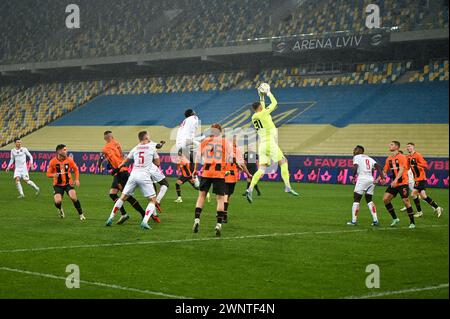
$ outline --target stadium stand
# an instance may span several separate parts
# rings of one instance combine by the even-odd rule
[[[433,61],[428,64],[424,66],[422,70],[416,72],[409,78],[409,82],[415,82],[419,81],[420,82],[445,81],[449,81],[449,68],[448,59],[443,61]]]
[[[83,27],[78,30],[70,30],[65,27],[64,17],[57,13],[65,11],[66,2],[59,0],[34,0],[35,4],[31,7],[27,1],[0,2],[0,64],[41,61],[134,54],[162,51],[248,44],[253,39],[268,39],[274,36],[290,36],[298,34],[343,31],[363,32],[365,18],[363,8],[373,1],[367,0],[307,1],[299,1],[287,19],[282,19],[277,26],[272,26],[270,15],[279,7],[279,2],[273,0],[267,1],[247,0],[243,1],[225,0],[196,0],[144,1],[130,5],[130,0],[77,0],[83,15]],[[383,13],[382,27],[404,31],[422,29],[448,28],[448,6],[444,6],[444,1],[439,1],[434,5],[429,5],[428,1],[416,0],[386,0],[377,2]]]
[[[19,88],[7,87],[1,90],[3,98],[3,92],[6,92],[5,96],[0,105],[0,114],[2,114],[1,125],[1,138],[0,143],[4,144],[9,143],[16,137],[24,136],[44,126],[54,120],[82,105],[109,88],[110,82],[104,81],[89,81],[85,82],[72,82],[62,83],[40,84],[21,90]]]

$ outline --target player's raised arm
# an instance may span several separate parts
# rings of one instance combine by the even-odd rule
[[[273,94],[269,91],[267,94],[267,95],[269,98],[271,103],[269,105],[266,109],[270,112],[269,113],[273,112],[277,107],[278,105],[277,101]]]

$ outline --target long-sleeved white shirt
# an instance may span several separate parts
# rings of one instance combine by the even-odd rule
[[[28,156],[30,164],[31,165],[33,165],[33,158],[27,148],[23,147],[19,149],[15,148],[11,150],[10,161],[8,165],[8,169],[14,162],[15,166],[15,169],[27,169],[27,165],[26,161]]]

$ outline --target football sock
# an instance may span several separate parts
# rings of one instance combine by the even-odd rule
[[[155,210],[155,204],[151,202],[150,202],[146,208],[145,215],[143,219],[144,224],[145,223],[148,223],[149,219],[153,214]]]
[[[76,209],[79,214],[79,215],[83,214],[82,207],[81,209],[81,204],[79,200],[75,201],[77,202],[73,202],[74,205]]]
[[[415,224],[414,218],[414,214],[412,206],[411,205],[408,209],[407,207],[407,211],[410,221],[411,224]]]
[[[413,199],[415,205],[418,212],[421,212],[422,211],[420,203],[420,199],[417,197]]]
[[[26,182],[26,183],[36,190],[36,191],[40,189],[39,188],[33,181],[29,180]]]
[[[162,185],[160,188],[159,192],[156,199],[157,203],[161,203],[162,200],[166,193],[168,189],[169,188],[165,185]]]
[[[262,169],[258,169],[258,170],[253,176],[250,185],[249,189],[251,192],[260,179],[264,174],[264,170]]]
[[[119,198],[120,197],[116,194],[109,194],[110,198],[114,201],[112,202],[116,202]],[[122,206],[120,209],[122,215],[126,215],[126,212],[124,207]]]
[[[392,217],[393,219],[397,219],[397,214],[396,216],[395,210],[392,204],[390,203],[386,204],[385,205],[385,206],[388,211]]]
[[[195,212],[195,218],[200,218],[201,212],[202,212],[202,208],[196,207]]]
[[[437,203],[428,196],[429,197],[427,197],[423,200],[425,201],[435,209],[439,208],[438,207]]]
[[[20,195],[22,196],[24,195],[22,186],[20,182],[18,182],[17,184],[16,182],[16,187]]]
[[[230,203],[226,202],[224,204],[224,211],[227,212],[228,212],[228,208],[229,204]]]
[[[281,165],[281,175],[283,180],[286,187],[290,189],[291,187],[289,179],[288,163],[286,162],[282,164]]]
[[[181,197],[181,188],[179,184],[177,184],[175,185],[177,196],[180,197]]]
[[[352,206],[352,222],[355,223],[356,223],[359,212],[359,208],[360,204],[358,202],[354,202]]]
[[[59,210],[61,210],[62,206],[62,204],[60,201],[59,203],[55,203],[56,208]]]
[[[374,201],[372,201],[367,204],[367,205],[372,215],[372,217],[374,222],[378,222],[376,206],[375,205],[373,202]]]
[[[133,196],[129,196],[127,200],[132,206],[133,208],[141,214],[142,218],[145,216],[145,212],[141,205],[139,203]]]
[[[217,222],[218,224],[222,224],[223,219],[225,214],[223,211],[217,211]]]
[[[115,203],[110,215],[110,219],[113,219],[118,210],[122,207],[124,202],[119,198]]]

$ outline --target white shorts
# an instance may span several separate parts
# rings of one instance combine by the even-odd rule
[[[157,166],[149,171],[151,178],[154,181],[152,182],[158,183],[167,177],[165,177],[165,176]]]
[[[373,195],[375,187],[374,181],[373,180],[365,179],[358,179],[355,186],[354,192],[361,195],[364,193],[371,195]]]
[[[26,168],[16,168],[14,171],[14,179],[18,177],[25,180],[29,180],[29,176],[28,171]]]
[[[149,174],[145,173],[134,174],[132,173],[129,178],[122,192],[124,194],[128,196],[132,195],[137,187],[139,187],[143,196],[147,198],[156,196],[155,191],[153,186],[153,182]]]

